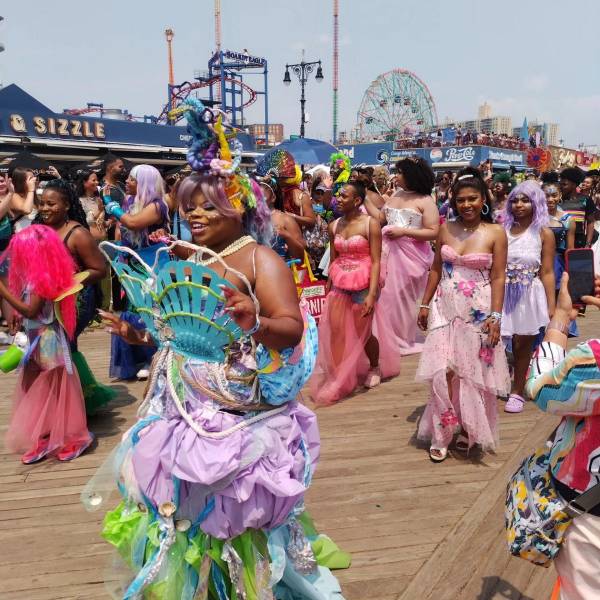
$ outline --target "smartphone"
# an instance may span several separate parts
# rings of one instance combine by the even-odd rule
[[[582,306],[581,297],[587,295],[594,295],[594,255],[592,250],[587,248],[567,250],[565,254],[566,264],[566,270],[569,275],[568,289],[574,306]]]

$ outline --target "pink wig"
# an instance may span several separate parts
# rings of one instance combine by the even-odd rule
[[[20,297],[27,288],[32,293],[46,300],[52,301],[74,285],[74,276],[76,269],[74,261],[63,242],[54,230],[44,225],[31,225],[12,237],[7,251],[10,257],[9,280],[10,290]],[[68,337],[72,338],[75,330],[76,322],[76,314],[75,295],[71,294],[60,302],[61,315]]]

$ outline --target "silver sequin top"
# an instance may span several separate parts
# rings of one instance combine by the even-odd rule
[[[400,209],[389,206],[386,204],[383,208],[386,219],[388,225],[414,229],[418,229],[422,228],[422,215],[418,210],[410,208],[400,208]]]

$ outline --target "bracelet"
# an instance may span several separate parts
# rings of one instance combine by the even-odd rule
[[[258,332],[261,326],[260,319],[257,315],[255,324],[250,330],[246,330],[242,332],[247,336],[251,336]]]
[[[424,309],[430,310],[430,305],[424,304],[420,304],[419,308]]]
[[[490,313],[489,318],[493,319],[494,321],[499,322],[502,320],[502,313],[494,311]]]
[[[561,333],[566,336],[568,336],[568,332],[570,324],[563,321],[555,320],[557,319],[552,319],[546,328],[546,331],[553,329]]]

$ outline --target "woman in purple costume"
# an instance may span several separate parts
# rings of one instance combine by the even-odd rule
[[[304,510],[303,500],[319,457],[319,434],[314,414],[295,399],[311,373],[316,356],[317,337],[315,322],[299,308],[295,283],[285,263],[269,246],[272,233],[270,213],[258,185],[237,170],[237,153],[233,157],[220,130],[220,117],[207,124],[210,109],[192,107],[203,119],[191,119],[210,146],[201,147],[198,154],[214,152],[215,138],[220,142],[220,158],[204,161],[179,187],[178,200],[190,225],[194,246],[178,242],[173,250],[185,261],[173,260],[142,277],[119,271],[133,301],[145,306],[147,295],[134,293],[162,280],[164,287],[151,288],[152,308],[146,308],[148,330],[140,331],[113,315],[105,314],[112,332],[134,344],[159,346],[138,421],[126,434],[109,461],[117,476],[122,502],[105,516],[103,536],[114,545],[135,576],[124,584],[123,599],[220,600],[238,599],[343,600],[339,584],[328,568],[348,567],[349,559],[325,536],[317,534]],[[103,487],[102,470],[82,493],[86,507],[93,509],[104,503],[109,485]],[[188,328],[179,324],[178,317],[190,319]],[[216,343],[229,331],[229,341]]]

